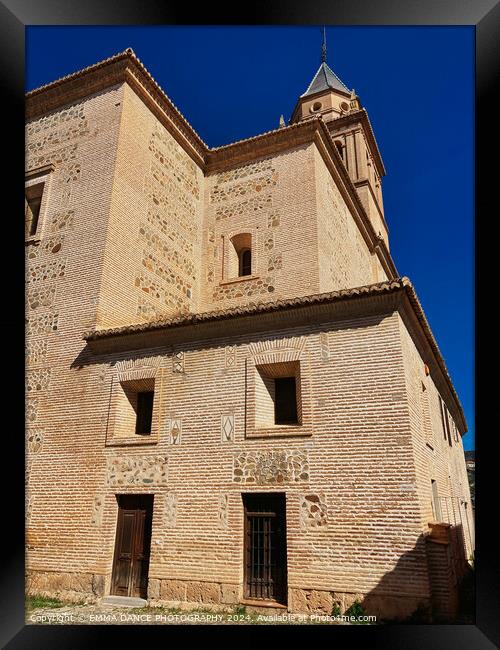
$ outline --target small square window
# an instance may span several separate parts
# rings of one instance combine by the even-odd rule
[[[256,380],[256,428],[265,428],[280,425],[301,425],[300,367],[299,361],[281,363],[267,364],[256,366],[257,373]]]
[[[137,444],[153,444],[157,441],[158,433],[158,407],[155,403],[156,390],[154,377],[142,378],[121,380],[116,383],[112,392],[112,399],[110,415],[111,419],[108,431],[106,445]]]
[[[300,351],[288,349],[281,350],[276,345],[276,349],[265,351],[248,359],[246,366],[245,411],[244,425],[246,438],[298,437],[313,436],[310,364],[307,356],[300,357]]]

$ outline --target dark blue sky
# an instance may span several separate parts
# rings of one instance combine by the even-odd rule
[[[388,174],[383,180],[385,213],[389,228],[391,252],[400,275],[407,275],[413,282],[462,403],[470,431],[463,440],[466,449],[474,449],[474,318],[474,218],[473,214],[474,80],[474,31],[472,27],[327,27],[328,63],[348,88],[354,87],[369,115]],[[282,113],[288,122],[299,94],[305,91],[320,63],[321,27],[204,27],[151,26],[147,27],[28,27],[26,37],[27,58],[26,85],[27,91],[131,47],[158,83],[209,146],[218,146],[276,128]]]

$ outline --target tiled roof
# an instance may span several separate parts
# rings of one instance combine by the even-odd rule
[[[397,279],[348,289],[312,295],[269,302],[254,303],[243,306],[214,311],[182,315],[148,322],[101,330],[92,330],[84,333],[83,338],[89,342],[102,340],[127,335],[150,332],[204,323],[238,318],[313,306],[350,300],[360,298],[400,292],[405,292],[431,349],[444,377],[459,413],[463,430],[468,430],[461,405],[445,363],[429,325],[422,307],[411,282],[406,276]]]
[[[320,66],[317,72],[306,91],[301,97],[305,97],[311,95],[330,89],[334,90],[338,90],[345,93],[349,93],[351,92],[324,61]]]
[[[322,304],[355,297],[399,290],[405,286],[412,286],[408,278],[404,277],[393,281],[378,283],[355,288],[288,299],[255,303],[237,307],[207,312],[185,314],[175,317],[102,330],[92,330],[84,334],[84,339],[89,341],[126,334],[150,331],[217,320],[224,320],[244,316],[266,313],[311,305]]]

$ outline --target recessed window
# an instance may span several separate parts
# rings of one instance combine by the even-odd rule
[[[439,522],[442,521],[442,514],[440,500],[438,493],[438,490],[436,481],[432,479],[431,481],[432,499],[432,508],[433,512],[434,520]]]
[[[25,219],[26,237],[34,237],[37,232],[39,223],[40,209],[43,195],[44,183],[40,183],[26,187],[25,194]]]
[[[232,237],[229,243],[227,261],[227,277],[232,278],[248,276],[252,275],[252,237],[251,233],[241,233]]]
[[[136,424],[135,433],[139,435],[149,435],[151,432],[152,419],[154,395],[154,391],[137,392],[136,405]]]
[[[340,108],[344,111],[349,111],[349,106],[346,102],[342,102],[340,105]]]
[[[450,429],[450,424],[448,411],[441,397],[439,395],[439,399],[440,407],[441,417],[444,439],[448,441],[449,446],[452,446],[452,441]]]
[[[275,400],[274,398],[275,424],[298,424],[297,411],[297,390],[295,377],[274,378]]]
[[[311,110],[312,112],[316,112],[322,109],[322,103],[320,102],[316,102],[312,105]]]
[[[297,360],[293,362],[273,363],[256,366],[256,428],[266,428],[278,425],[301,425],[302,413],[301,403],[300,364]]]
[[[110,434],[113,444],[122,441],[126,443],[134,440],[138,441],[142,438],[147,438],[157,431],[154,426],[155,379],[151,377],[121,381],[117,384],[113,400],[113,408],[114,412]]]
[[[239,259],[239,276],[251,275],[251,249],[245,248],[240,251],[238,255]]]

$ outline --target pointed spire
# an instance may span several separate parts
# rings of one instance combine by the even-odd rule
[[[280,117],[279,123],[279,127],[282,128],[286,126],[283,114]]]
[[[324,25],[323,27],[323,39],[321,51],[321,63],[326,63],[327,59],[327,55],[326,36],[326,29]]]

